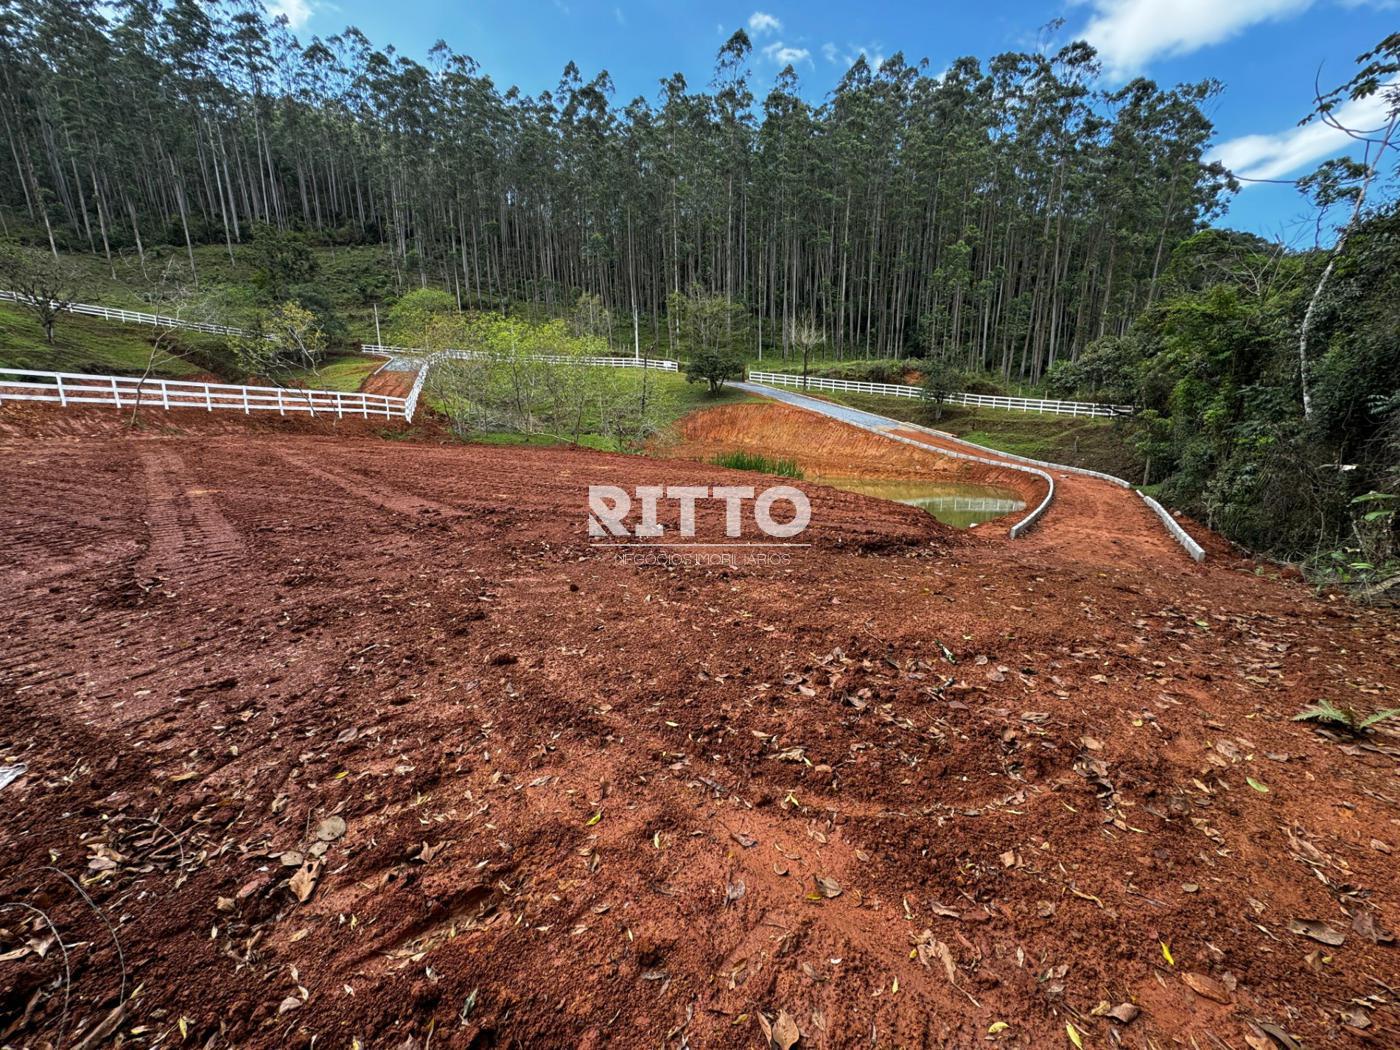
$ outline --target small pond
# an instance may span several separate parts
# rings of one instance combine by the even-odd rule
[[[970,483],[939,481],[867,479],[836,477],[816,477],[809,479],[841,489],[903,503],[924,509],[940,521],[957,528],[967,528],[988,520],[1023,509],[1025,504],[1014,491],[998,486]]]

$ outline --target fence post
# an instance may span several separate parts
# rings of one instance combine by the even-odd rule
[[[343,399],[342,392],[336,390],[336,411],[338,419],[343,418]]]
[[[61,374],[57,376],[57,385],[60,403],[62,407],[66,407],[67,403],[66,396],[63,386],[63,379]]]
[[[245,410],[245,415],[250,415],[249,394],[248,388],[245,385],[242,389],[244,406]]]
[[[112,393],[115,405],[120,409],[122,405],[120,397],[120,392],[116,376],[111,376],[111,385]]]
[[[163,408],[168,411],[170,407],[169,398],[169,389],[167,381],[160,380],[163,402]]]
[[[279,386],[277,389],[277,401],[279,413],[281,415],[285,415],[285,411],[283,403],[283,395],[282,390]]]
[[[210,385],[206,383],[204,386],[206,397],[206,407],[207,411],[212,412],[212,399]]]

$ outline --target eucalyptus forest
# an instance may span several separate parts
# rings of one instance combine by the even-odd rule
[[[719,50],[711,81],[698,88],[676,73],[649,99],[618,100],[606,71],[586,79],[571,63],[554,90],[532,96],[497,85],[473,60],[439,43],[426,65],[371,42],[355,29],[304,44],[255,6],[128,0],[110,6],[82,0],[9,2],[3,36],[3,112],[10,156],[0,180],[8,220],[37,225],[50,245],[110,253],[154,242],[240,244],[257,224],[308,230],[335,241],[384,243],[404,283],[439,282],[469,306],[523,299],[553,304],[587,289],[616,314],[662,315],[667,294],[699,286],[749,307],[756,339],[782,346],[795,318],[811,316],[830,345],[880,357],[950,349],[967,365],[1033,377],[1107,333],[1121,333],[1156,296],[1172,247],[1210,215],[1230,181],[1224,170],[1201,163],[1212,129],[1202,110],[1219,86],[1209,82],[1164,89],[1143,79],[1106,91],[1088,46],[958,61],[941,74],[897,54],[875,68],[860,58],[824,103],[808,103],[790,66],[761,100],[752,95],[746,65],[752,46],[741,29]]]

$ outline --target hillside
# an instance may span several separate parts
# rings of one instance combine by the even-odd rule
[[[1086,1045],[1260,1040],[1267,1029],[1311,1045],[1384,1045],[1396,1022],[1374,979],[1395,969],[1394,730],[1351,741],[1291,720],[1304,704],[1324,697],[1366,711],[1397,704],[1400,640],[1394,621],[1221,559],[1196,568],[1147,516],[1119,527],[1152,543],[1088,543],[1056,515],[1026,544],[947,530],[913,509],[810,485],[814,544],[763,564],[668,566],[591,548],[580,525],[588,484],[752,483],[757,478],[700,464],[564,450],[437,446],[277,430],[250,435],[4,441],[0,505],[17,564],[0,585],[15,628],[0,671],[11,697],[2,755],[28,771],[5,789],[0,899],[37,901],[70,945],[69,1028],[90,1034],[118,1002],[132,1040],[245,1046],[366,1045],[655,1046],[656,1033],[681,1029],[694,1046],[761,1046],[763,1024],[793,1024],[810,1046],[843,1046],[850,1032],[890,1045],[1063,1045],[1069,1024]],[[57,1025],[63,1002],[45,991],[59,961],[8,938],[5,1001],[30,1003],[30,1030]],[[700,515],[701,538],[723,530],[719,509]],[[83,875],[85,898],[62,875]]]

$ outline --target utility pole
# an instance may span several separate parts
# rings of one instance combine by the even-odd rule
[[[639,319],[638,312],[634,306],[634,360],[640,360],[639,325]]]
[[[382,340],[380,332],[380,324],[377,309],[377,304],[373,304],[373,310],[376,333],[376,345],[382,345]]]

